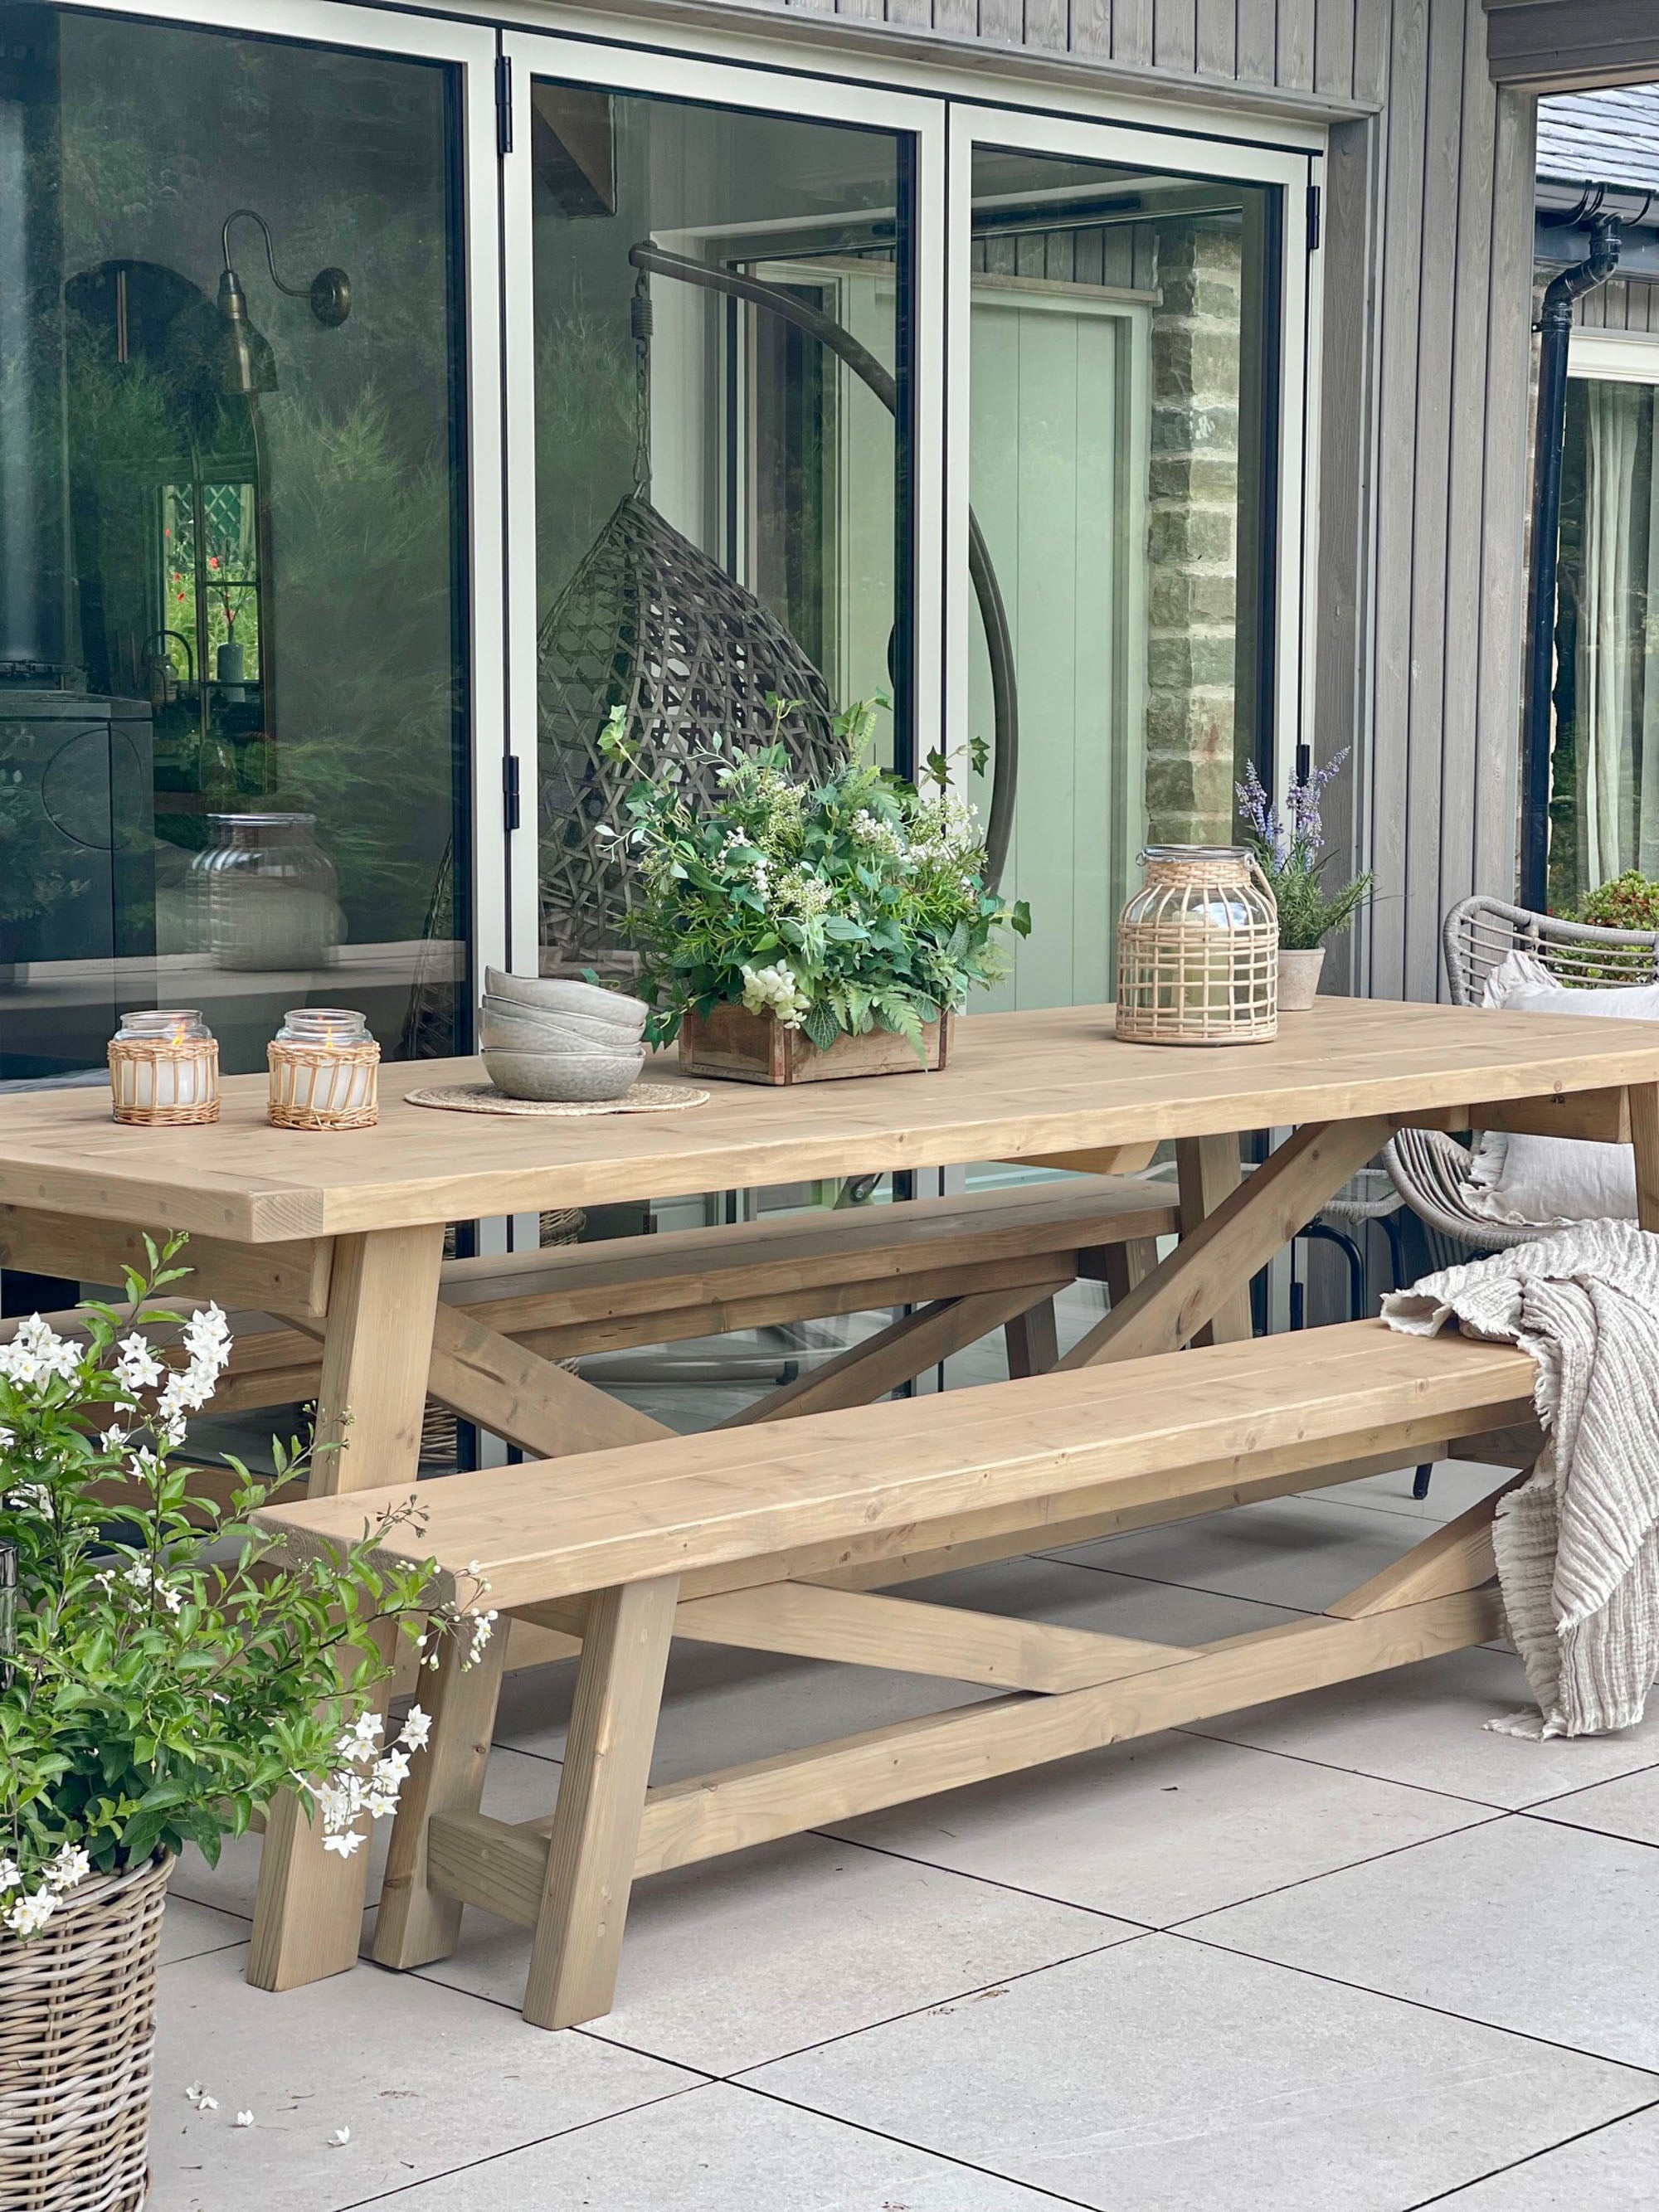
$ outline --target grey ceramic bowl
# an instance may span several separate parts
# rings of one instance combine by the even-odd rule
[[[642,1029],[649,1010],[643,1002],[626,994],[569,979],[517,976],[499,969],[485,968],[485,994],[537,1012],[577,1017],[629,1029],[636,1036]]]
[[[531,1051],[588,1050],[622,1052],[635,1050],[641,1040],[639,1030],[516,1005],[487,994],[479,1005],[478,1033],[482,1045]]]
[[[534,1053],[486,1048],[482,1055],[492,1085],[508,1097],[541,1102],[581,1103],[602,1102],[623,1097],[638,1078],[645,1058],[641,1048],[617,1054]]]

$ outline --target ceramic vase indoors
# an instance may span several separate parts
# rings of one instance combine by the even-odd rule
[[[1304,1012],[1313,1008],[1327,949],[1321,945],[1307,949],[1280,949],[1278,957],[1278,1007],[1279,1013]]]

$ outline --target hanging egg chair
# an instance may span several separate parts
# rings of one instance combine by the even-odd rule
[[[649,346],[652,329],[648,277],[654,273],[755,304],[801,328],[842,361],[896,417],[897,385],[882,363],[836,322],[767,281],[711,267],[645,242],[629,252],[639,276],[632,308],[638,377],[635,478],[550,611],[538,635],[542,950],[544,968],[615,962],[634,896],[625,856],[625,791],[640,773],[654,781],[674,769],[694,799],[714,771],[700,763],[716,735],[739,750],[774,735],[769,696],[799,702],[777,733],[796,775],[811,780],[830,774],[844,757],[824,679],[793,639],[759,599],[668,522],[650,503]],[[981,532],[970,512],[968,565],[988,647],[994,720],[993,800],[988,828],[988,880],[994,890],[1008,854],[1017,775],[1018,709],[1008,619]],[[599,743],[609,715],[624,708],[634,769],[607,757]]]

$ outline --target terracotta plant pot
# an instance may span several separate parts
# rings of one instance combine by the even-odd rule
[[[1327,949],[1322,945],[1309,949],[1290,950],[1280,948],[1278,957],[1277,1006],[1280,1013],[1305,1012],[1313,1008]]]
[[[800,1030],[782,1028],[772,1015],[755,1015],[734,1002],[715,1006],[708,1016],[688,1013],[678,1033],[681,1070],[688,1075],[778,1085],[931,1070],[945,1066],[951,1029],[951,1015],[923,1028],[926,1067],[908,1038],[880,1030],[859,1036],[842,1035],[828,1050],[819,1051]]]
[[[92,1879],[65,1899],[42,1933],[27,1942],[0,1935],[0,2202],[8,2212],[133,2211],[145,2201],[155,2023],[156,1958],[170,1861],[158,1858],[119,1875]]]

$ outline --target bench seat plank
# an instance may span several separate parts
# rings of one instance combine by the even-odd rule
[[[447,1576],[477,1559],[500,1609],[890,1529],[901,1538],[927,1521],[1088,1487],[1217,1488],[1278,1455],[1308,1468],[1380,1453],[1414,1422],[1447,1437],[1521,1423],[1532,1411],[1534,1365],[1525,1353],[1459,1337],[1414,1338],[1366,1322],[815,1416],[781,1426],[724,1431],[448,1478],[421,1490],[428,1525],[417,1540],[400,1531],[392,1547],[408,1558],[434,1557]],[[407,1489],[308,1500],[265,1516],[292,1540],[350,1541],[371,1518],[407,1499]]]

